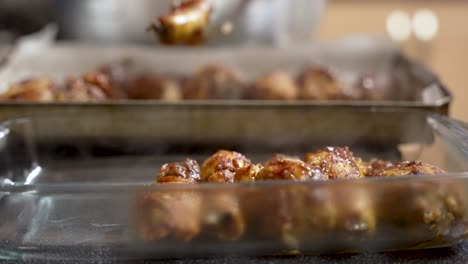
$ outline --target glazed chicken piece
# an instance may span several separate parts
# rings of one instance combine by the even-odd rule
[[[378,172],[382,170],[386,169],[393,166],[393,163],[389,161],[377,159],[372,159],[368,164],[370,167],[370,171],[365,175],[368,176],[374,176],[378,175]]]
[[[324,240],[332,240],[339,237],[340,240],[359,241],[375,234],[376,230],[377,222],[374,202],[367,189],[357,186],[351,189],[343,185],[335,186],[316,186],[318,187],[291,186],[287,191],[283,191],[282,195],[273,206],[280,207],[276,217],[283,220],[281,231],[283,241],[292,248],[307,249],[309,244]],[[271,219],[264,224],[271,228],[273,220]]]
[[[297,99],[298,95],[298,88],[295,82],[289,73],[281,71],[275,71],[264,76],[256,80],[248,94],[247,97],[252,99],[275,100],[293,100]]]
[[[212,8],[210,1],[206,0],[187,0],[177,5],[173,5],[171,12],[164,16],[159,17],[150,25],[149,29],[155,32],[159,38],[161,43],[170,45],[179,44],[193,45],[201,43],[205,40],[210,20]]]
[[[141,74],[134,80],[131,86],[128,90],[128,94],[131,99],[163,100],[166,101],[178,101],[182,99],[182,94],[181,89],[179,83],[175,80],[169,77],[158,74]]]
[[[229,100],[238,99],[242,99],[244,94],[245,86],[242,75],[236,69],[223,65],[208,65],[199,69],[194,76],[185,81],[183,87],[183,94],[185,99],[197,100],[218,99],[224,99]]]
[[[372,167],[371,163],[364,161],[362,158],[356,157],[354,158],[354,162],[359,170],[360,174],[366,176],[370,176],[372,173]]]
[[[333,231],[336,225],[336,217],[337,211],[333,201],[333,193],[323,188],[313,188],[309,186],[304,186],[294,185],[285,190],[284,186],[278,191],[273,192],[270,198],[266,199],[265,203],[271,208],[270,216],[266,216],[256,215],[262,221],[261,227],[257,228],[270,236],[279,231],[279,236],[290,248],[299,249],[311,241],[326,239],[328,234]]]
[[[427,240],[432,239],[436,236],[443,237],[452,225],[457,214],[458,200],[443,188],[444,185],[436,182],[416,182],[396,182],[392,186],[388,186],[380,199],[379,209],[380,222],[392,221],[396,222],[406,230],[410,230],[411,233],[406,235],[419,240]],[[376,171],[376,176],[383,176],[394,177],[412,175],[419,175],[440,174],[445,173],[442,169],[422,162],[414,161],[405,161]],[[400,217],[395,220],[395,216]]]
[[[235,182],[255,182],[259,173],[263,168],[264,167],[260,164],[251,164],[251,165],[241,168],[236,172],[234,179]]]
[[[451,229],[452,226],[458,218],[448,202],[447,198],[451,197],[446,194],[443,188],[440,188],[440,183],[432,182],[404,181],[406,182],[396,182],[389,184],[380,192],[380,196],[376,200],[378,203],[376,207],[379,225],[383,227],[396,227],[388,232],[394,233],[396,237],[407,238],[411,241],[428,241],[436,239],[444,239],[446,235]]]
[[[100,67],[96,72],[106,75],[110,82],[109,97],[112,99],[120,100],[124,99],[128,99],[127,91],[130,87],[131,83],[131,60],[124,60],[118,62],[104,65]]]
[[[452,230],[456,230],[461,233],[456,235],[461,235],[465,238],[468,234],[468,214],[466,214],[466,189],[464,185],[459,184],[459,181],[452,181],[450,182],[442,183],[440,188],[443,196],[443,201],[448,211],[447,217],[453,218],[453,222],[449,223],[454,224],[448,227]]]
[[[175,181],[184,181],[193,184],[197,183],[201,181],[200,173],[200,169],[198,163],[194,160],[188,159],[182,162],[166,164],[161,167],[160,173],[156,181],[158,183],[169,183],[172,181],[169,179],[179,179]]]
[[[275,155],[272,160],[268,161],[265,165],[263,169],[258,173],[256,179],[260,181],[271,180],[292,180],[296,181],[317,180],[324,180],[328,179],[327,175],[322,172],[319,166],[308,164],[299,159],[282,155]]]
[[[376,222],[371,199],[364,190],[350,193],[323,187],[312,188],[308,186],[294,186],[287,190],[282,190],[278,195],[277,199],[272,206],[278,210],[272,214],[284,221],[280,224],[280,231],[282,239],[293,248],[299,248],[304,244],[324,238],[331,233],[349,238],[358,238],[372,234],[375,230]],[[279,155],[265,164],[265,168],[257,175],[257,180],[275,180],[279,179],[296,180],[328,180],[330,175],[342,174],[344,175],[360,173],[359,169],[356,164],[351,168],[338,169],[331,167],[331,169],[321,169],[328,164],[328,160],[338,161],[345,164],[344,157],[353,158],[351,153],[344,149],[326,149],[318,152],[314,155],[309,156],[310,165],[296,158]],[[275,229],[275,221],[271,224],[265,223],[271,230]]]
[[[204,194],[203,199],[203,215],[202,220],[203,230],[203,234],[211,238],[216,238],[222,241],[231,241],[239,239],[245,232],[246,225],[245,223],[244,214],[240,207],[239,199],[239,195],[231,190],[223,193],[215,192],[209,192]]]
[[[267,239],[274,239],[283,241],[292,248],[299,248],[300,242],[307,238],[309,239],[318,238],[325,232],[334,225],[334,213],[333,208],[330,203],[331,200],[327,198],[328,193],[318,192],[308,186],[294,185],[287,188],[283,186],[276,190],[272,189],[270,194],[263,197],[255,197],[254,193],[252,198],[246,200],[243,205],[251,220],[255,224],[252,231]],[[300,181],[327,180],[327,176],[321,172],[320,167],[308,164],[297,158],[277,154],[271,160],[266,162],[256,177],[257,181],[281,180]]]
[[[222,240],[236,240],[245,233],[245,222],[243,214],[240,207],[237,193],[216,193],[206,193],[204,197],[204,219],[202,220],[205,232],[208,236],[215,237]],[[202,166],[201,177],[203,182],[218,183],[232,183],[236,181],[235,176],[237,172],[252,165],[250,161],[246,157],[239,153],[232,151],[221,150],[206,160]]]
[[[328,179],[358,179],[364,177],[367,170],[361,161],[356,162],[354,155],[349,149],[348,147],[326,147],[314,153],[310,153],[305,156],[304,161],[307,163],[321,168],[322,172],[330,178]],[[357,164],[361,164],[361,169]]]
[[[179,190],[166,193],[162,190],[145,194],[138,208],[139,232],[144,240],[155,241],[168,237],[190,242],[194,237],[234,241],[246,234],[269,241],[284,241],[290,248],[302,250],[315,242],[336,239],[352,242],[366,241],[369,237],[390,232],[400,233],[398,237],[407,237],[409,241],[430,241],[435,237],[443,239],[456,228],[463,230],[468,221],[464,209],[464,190],[455,184],[430,181],[422,182],[389,182],[385,189],[374,192],[367,181],[357,181],[344,184],[327,184],[311,185],[304,183],[269,187],[266,195],[259,196],[258,189],[248,189],[227,188],[222,191],[211,189],[198,193]],[[374,159],[368,163],[357,157],[346,147],[328,147],[306,155],[305,162],[293,157],[277,155],[263,165],[253,163],[240,153],[223,150],[216,153],[205,161],[200,172],[196,162],[188,160],[163,166],[156,184],[171,183],[186,184],[252,182],[274,180],[307,181],[337,179],[357,179],[367,176],[401,176],[415,174],[439,174],[445,172],[434,166],[420,162],[401,162],[394,165],[387,161]]]
[[[332,196],[333,205],[336,211],[335,229],[338,235],[350,241],[358,241],[375,234],[377,226],[377,218],[375,210],[375,199],[372,194],[371,190],[364,186],[357,185],[352,188],[344,185],[337,185],[332,190],[333,198]]]
[[[55,100],[57,95],[57,90],[54,83],[50,79],[44,78],[37,78],[35,79],[27,80],[11,86],[6,92],[0,95],[0,100],[28,101],[33,102],[51,102]]]
[[[185,190],[176,191],[172,190],[167,191],[163,190],[151,191],[144,194],[143,197],[138,199],[137,212],[137,225],[141,238],[146,241],[158,241],[167,237],[171,237],[183,241],[190,241],[200,233],[200,221],[202,209],[202,199],[199,193],[193,191]],[[163,166],[154,184],[194,184],[200,181],[200,172],[199,167],[196,161],[187,159],[186,161],[167,164]]]
[[[420,100],[420,93],[416,90],[412,88],[416,80],[410,80],[408,74],[405,72],[399,72],[402,70],[397,67],[389,72],[377,72],[363,75],[354,86],[357,89],[363,90],[365,99],[369,100],[392,101],[396,100],[405,101],[409,101]]]
[[[300,92],[300,98],[304,100],[329,100],[346,99],[348,98],[344,93],[342,88],[339,83],[331,73],[330,71],[323,68],[314,66],[310,66],[303,71],[300,75],[298,79],[298,83]]]
[[[376,171],[376,176],[396,176],[417,175],[425,175],[442,174],[446,172],[439,168],[432,165],[417,161],[405,161],[396,164],[392,166],[381,169]]]
[[[202,181],[206,182],[231,183],[235,182],[235,175],[238,170],[248,167],[252,164],[245,156],[239,153],[232,151],[221,150],[216,153],[205,161],[202,167],[201,173]]]
[[[97,73],[89,73],[80,78],[69,77],[66,82],[64,90],[60,97],[59,101],[78,102],[98,102],[107,100],[110,92],[110,84],[109,80],[106,75],[101,74]]]

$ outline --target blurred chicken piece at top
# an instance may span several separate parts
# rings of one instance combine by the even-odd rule
[[[210,22],[212,7],[211,1],[207,0],[187,0],[180,3],[174,3],[169,14],[159,17],[149,26],[149,30],[155,32],[159,38],[161,43],[169,45],[185,44],[186,45],[195,45],[201,43],[205,40]]]

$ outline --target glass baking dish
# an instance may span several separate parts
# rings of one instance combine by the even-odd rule
[[[129,139],[104,150],[101,144],[98,152],[91,146],[97,142],[106,142],[106,138],[94,138],[92,142],[73,138],[65,145],[63,137],[55,146],[53,141],[41,142],[35,138],[36,123],[41,119],[19,119],[1,123],[0,135],[0,258],[5,259],[90,260],[95,259],[144,259],[221,255],[274,255],[382,251],[450,246],[468,237],[468,126],[437,114],[409,111],[398,114],[409,116],[425,116],[424,124],[412,125],[410,119],[397,125],[421,136],[398,141],[394,136],[366,142],[364,138],[343,130],[343,136],[349,135],[348,141],[341,139],[340,143],[349,145],[357,155],[395,160],[422,160],[445,169],[448,173],[443,175],[413,176],[393,178],[369,178],[362,180],[315,182],[272,182],[248,184],[203,184],[184,186],[149,186],[162,164],[190,157],[202,162],[216,147],[239,150],[254,161],[263,163],[276,151],[301,156],[305,151],[337,143],[331,138],[327,142],[325,130],[320,141],[308,143],[307,131],[279,135],[268,133],[259,125],[257,133],[264,133],[264,140],[260,145],[248,140],[243,144],[221,136],[212,142],[202,138],[177,144],[161,137],[165,144],[155,141],[156,135],[142,148],[131,145],[141,141]],[[171,228],[166,236],[157,237],[151,221],[162,221]],[[368,131],[383,135],[392,128],[393,123],[376,123]],[[215,132],[217,123],[204,127]],[[364,113],[384,114],[370,108]],[[166,123],[161,125],[177,130],[177,126]],[[167,120],[176,124],[187,120]],[[340,129],[340,122],[335,122],[335,129]],[[309,132],[314,136],[318,130]]]

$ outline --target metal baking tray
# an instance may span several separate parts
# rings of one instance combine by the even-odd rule
[[[380,251],[449,246],[468,237],[468,144],[468,125],[437,114],[425,114],[426,126],[405,126],[409,134],[419,134],[422,140],[418,143],[404,144],[380,138],[379,144],[365,144],[353,133],[342,132],[357,155],[395,160],[421,160],[443,168],[450,173],[436,176],[415,176],[396,178],[370,178],[363,180],[297,183],[291,182],[271,182],[263,184],[208,184],[204,185],[144,187],[152,180],[162,164],[190,157],[202,162],[209,154],[190,147],[163,147],[159,144],[147,143],[148,152],[131,154],[121,153],[106,156],[84,155],[68,159],[52,157],[49,149],[41,148],[33,126],[35,119],[20,119],[2,123],[0,131],[0,255],[2,259],[93,260],[111,260],[151,258],[178,258],[183,256],[304,254]],[[223,201],[226,197],[241,212],[246,230],[239,238],[229,241],[208,235],[201,235],[190,241],[171,239],[148,242],[140,238],[138,220],[144,219],[144,210],[137,210],[141,196],[146,194],[192,197],[188,201]],[[243,146],[227,137],[222,137],[223,147],[241,151],[254,161],[262,162],[268,159],[273,151],[281,151],[286,154],[301,155],[308,150],[336,143],[331,133],[322,130],[321,141],[312,146],[308,137],[289,129],[289,134],[265,133],[259,148]],[[274,224],[278,216],[277,208],[298,219],[296,232],[279,235]],[[322,228],[320,219],[330,219],[329,210],[340,212],[332,229]],[[308,149],[279,147],[274,142],[288,142],[292,137],[299,141]],[[204,216],[224,216],[226,206],[213,206]],[[374,125],[374,131],[391,130],[397,119]],[[223,132],[223,128],[210,126],[178,129],[201,129],[198,133],[210,131]],[[192,210],[182,211],[178,219],[190,220],[195,217]],[[166,136],[157,129],[151,131],[163,142]],[[365,223],[375,225],[373,233],[361,228]],[[304,224],[301,219],[314,219],[318,217],[317,224]],[[244,145],[255,146],[259,138],[248,141],[246,136]],[[397,114],[409,116],[422,114],[412,111],[404,111]],[[211,142],[198,140],[199,146],[213,146]],[[188,117],[167,122],[182,123],[189,121]],[[332,121],[336,130],[341,130],[340,120]],[[360,221],[369,215],[375,220],[367,222]],[[160,123],[173,131],[178,130],[167,123]],[[80,142],[73,141],[68,144],[80,148]],[[360,111],[364,116],[374,110]],[[366,122],[360,119],[355,127]],[[256,127],[264,132],[261,126]]]
[[[411,140],[419,136],[400,132],[406,128],[396,127],[376,133],[372,131],[374,123],[388,122],[410,124],[407,117],[388,110],[397,109],[418,109],[447,114],[452,97],[437,77],[423,66],[408,59],[392,44],[385,40],[371,37],[358,37],[330,43],[318,43],[303,47],[291,47],[279,49],[248,47],[200,48],[195,49],[101,46],[67,43],[50,43],[46,41],[31,40],[22,42],[11,55],[8,63],[0,72],[0,90],[5,89],[13,82],[34,76],[48,76],[52,78],[61,78],[90,70],[102,64],[125,58],[133,59],[135,72],[142,72],[148,69],[173,74],[191,74],[198,66],[212,62],[232,65],[242,70],[250,80],[274,69],[284,69],[294,72],[311,63],[333,68],[340,80],[351,82],[366,72],[396,74],[407,81],[403,93],[417,93],[417,101],[298,101],[294,102],[268,101],[186,101],[173,103],[157,101],[121,101],[98,103],[56,103],[48,104],[0,102],[0,120],[29,117],[42,121],[35,123],[37,136],[45,141],[51,139],[57,141],[61,137],[78,137],[91,139],[97,137],[120,140],[137,139],[151,140],[155,131],[170,138],[196,140],[206,138],[215,140],[220,136],[234,138],[240,135],[248,139],[261,139],[263,135],[258,133],[258,123],[265,127],[264,132],[280,136],[294,129],[299,135],[305,130],[321,130],[310,137],[319,140],[322,131],[327,131],[340,142],[341,131],[335,131],[329,126],[330,120],[342,122],[342,130],[347,131],[361,130],[358,134],[369,140],[382,135],[401,141]],[[175,124],[180,128],[175,130],[167,125],[173,120],[180,120],[188,117],[188,122]],[[376,109],[387,113],[381,116],[375,115],[368,109]],[[217,124],[218,132],[202,128]],[[309,129],[320,121],[320,128]],[[417,119],[415,123],[425,123],[424,119]],[[355,108],[360,111],[348,111]]]

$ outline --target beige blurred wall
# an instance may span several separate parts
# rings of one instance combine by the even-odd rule
[[[435,12],[439,20],[439,32],[436,38],[428,44],[421,44],[414,37],[402,45],[403,50],[411,56],[429,65],[441,78],[453,93],[455,98],[451,111],[452,117],[468,122],[468,1],[420,1],[414,0],[398,1],[364,0],[360,1],[330,0],[327,8],[326,13],[316,37],[322,40],[336,39],[358,33],[369,33],[386,34],[386,18],[390,12],[396,9],[405,11],[412,15],[417,10],[421,8],[427,8]]]

